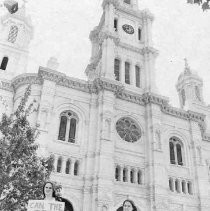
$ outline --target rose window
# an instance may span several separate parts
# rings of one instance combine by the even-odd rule
[[[140,139],[141,135],[141,132],[138,126],[134,121],[129,118],[122,118],[116,122],[116,128],[117,132],[122,139],[128,142],[135,142]]]

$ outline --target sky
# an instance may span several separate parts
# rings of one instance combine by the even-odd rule
[[[161,95],[169,97],[170,103],[174,106],[179,106],[178,95],[175,87],[179,75],[184,69],[184,58],[188,59],[189,66],[203,79],[204,85],[204,91],[203,93],[206,104],[210,104],[210,24],[210,10],[204,13],[201,8],[196,5],[186,4],[187,0],[139,0],[139,9],[143,9],[147,8],[154,14],[155,18],[153,25],[153,37],[154,47],[159,50],[159,55],[156,61],[156,78],[157,86]],[[27,7],[27,13],[31,15],[33,26],[34,24],[34,36],[30,46],[29,72],[37,72],[39,66],[46,66],[47,60],[52,56],[56,56],[60,64],[58,71],[62,72],[69,76],[86,79],[84,72],[89,62],[91,51],[91,44],[89,40],[89,33],[94,27],[98,25],[102,13],[101,0],[27,0],[26,9]]]

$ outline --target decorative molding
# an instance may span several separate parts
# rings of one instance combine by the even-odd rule
[[[41,85],[43,83],[42,78],[41,78],[36,74],[24,74],[20,75],[16,77],[12,80],[12,85],[14,89],[15,92],[20,86],[32,84],[37,84]]]
[[[66,87],[75,89],[81,91],[92,94],[92,93],[97,94],[101,91],[106,90],[113,92],[116,97],[117,98],[144,106],[148,104],[155,104],[161,106],[161,110],[163,113],[187,120],[190,120],[198,122],[200,127],[203,134],[203,139],[210,142],[210,136],[204,133],[205,127],[203,126],[205,117],[205,115],[191,111],[186,111],[173,107],[168,104],[168,99],[159,95],[152,93],[147,93],[140,95],[125,90],[124,86],[117,81],[109,80],[105,78],[96,78],[93,82],[89,82],[82,80],[77,79],[68,77],[66,75],[56,71],[51,70],[47,68],[40,67],[38,74],[24,74],[17,77],[12,81],[12,86],[15,92],[18,87],[27,84],[42,84],[45,79],[55,82],[57,86],[58,85]],[[10,83],[6,83],[2,82],[0,86],[7,90],[12,91]]]

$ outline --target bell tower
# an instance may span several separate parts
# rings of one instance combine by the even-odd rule
[[[29,45],[33,35],[33,29],[30,17],[26,15],[25,3],[17,12],[12,14],[8,12],[8,13],[1,17],[0,22],[0,78],[10,80],[17,75],[26,72],[27,63],[28,59],[29,52],[28,51]]]
[[[193,72],[188,64],[187,59],[183,59],[185,60],[185,67],[184,72],[181,73],[178,79],[177,85],[176,86],[179,96],[180,104],[181,108],[185,109],[186,110],[198,111],[199,112],[201,107],[205,106],[205,104],[203,100],[203,92],[202,90],[203,86],[203,82],[201,78],[195,73]]]
[[[153,15],[147,10],[139,10],[138,5],[138,0],[104,0],[102,4],[103,12],[99,25],[91,32],[89,37],[92,44],[92,53],[89,64],[86,69],[86,74],[90,81],[99,78],[104,78],[113,82],[124,84],[125,89],[140,93],[149,92],[153,92],[157,93],[155,78],[155,60],[158,53],[153,47],[152,38],[152,23],[154,19]]]

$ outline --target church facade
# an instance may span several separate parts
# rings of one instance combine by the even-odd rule
[[[160,95],[155,82],[155,62],[158,52],[153,46],[152,39],[152,23],[155,17],[147,10],[138,10],[138,0],[104,0],[102,4],[103,10],[99,25],[92,30],[89,37],[92,44],[92,51],[90,61],[85,71],[88,80],[81,80],[67,76],[57,70],[59,65],[56,58],[50,58],[46,67],[40,67],[37,73],[27,73],[28,48],[33,35],[33,28],[30,17],[26,16],[24,6],[15,14],[8,14],[1,18],[0,31],[0,112],[11,112],[16,108],[28,85],[31,84],[32,89],[30,99],[35,101],[39,109],[30,116],[31,125],[39,124],[40,135],[38,141],[40,148],[40,153],[54,157],[54,171],[51,176],[54,181],[61,183],[64,191],[63,196],[71,202],[75,211],[115,211],[120,208],[125,199],[131,199],[140,211],[210,211],[210,137],[210,107],[205,104],[202,94],[203,83],[201,78],[193,72],[185,60],[185,66],[178,79],[176,86],[180,101],[180,108],[176,108],[170,105],[168,98]]]

